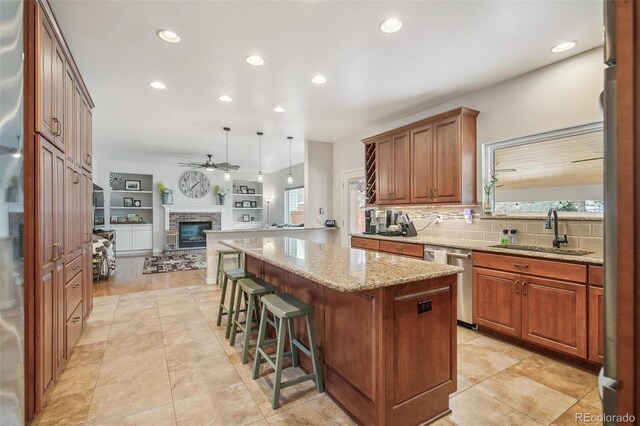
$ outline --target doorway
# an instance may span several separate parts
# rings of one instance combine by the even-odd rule
[[[343,197],[342,244],[349,247],[349,235],[361,233],[365,230],[365,223],[364,212],[366,203],[364,169],[359,169],[352,171],[343,173],[343,180],[342,184],[343,190]]]

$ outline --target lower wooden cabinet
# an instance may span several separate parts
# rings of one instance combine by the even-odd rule
[[[603,288],[599,287],[590,286],[588,291],[589,311],[589,326],[588,337],[589,341],[588,348],[588,358],[592,361],[600,363],[603,363],[604,359],[604,292]]]
[[[424,256],[424,244],[408,243],[398,241],[384,240],[376,240],[378,239],[351,236],[351,247],[356,248],[361,248],[369,250],[385,252],[391,254],[395,254],[422,259]]]
[[[519,275],[512,273],[479,268],[474,268],[473,290],[474,300],[473,314],[475,323],[518,338],[521,334],[521,304]]]
[[[351,246],[355,248],[360,248],[378,251],[380,247],[380,241],[374,239],[354,237],[351,237]]]

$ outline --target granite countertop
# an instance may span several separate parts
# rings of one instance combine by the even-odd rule
[[[250,233],[270,231],[285,231],[308,230],[329,230],[340,229],[337,227],[333,227],[320,226],[316,227],[285,227],[281,228],[271,227],[262,228],[244,229],[237,229],[215,230],[205,230],[204,233],[207,234],[233,233]]]
[[[335,290],[346,292],[356,292],[452,275],[463,272],[463,268],[433,263],[401,256],[333,245],[286,237],[238,239],[220,241],[220,243],[243,252],[248,255],[264,261]]]
[[[603,265],[603,252],[594,251],[592,254],[582,255],[572,255],[556,253],[528,251],[501,247],[493,247],[499,243],[469,240],[454,239],[442,237],[421,236],[413,237],[393,237],[380,235],[364,234],[351,234],[352,236],[366,238],[382,240],[397,241],[454,248],[467,249],[475,251],[490,252],[500,254],[506,254],[539,258],[577,263],[599,265]]]

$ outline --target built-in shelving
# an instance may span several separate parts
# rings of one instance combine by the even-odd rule
[[[375,205],[377,200],[376,193],[377,188],[376,175],[376,143],[365,144],[365,167],[366,193],[365,193],[367,205]]]
[[[263,183],[254,181],[237,180],[233,182],[232,194],[233,193],[232,201],[233,223],[233,229],[250,229],[261,228],[264,226],[263,197]],[[246,207],[236,206],[236,203],[240,203],[243,201],[250,201],[256,203],[256,207]],[[251,190],[255,193],[237,193],[242,187],[247,187],[247,190]],[[244,220],[248,216],[248,221]]]
[[[94,228],[99,228],[104,227],[106,222],[105,217],[105,193],[102,187],[101,187],[93,183],[93,220]]]
[[[105,217],[111,225],[127,225],[152,224],[153,220],[153,200],[154,194],[153,179],[153,175],[132,173],[110,172],[109,205],[109,210]],[[139,190],[124,189],[126,181],[135,181],[139,182]],[[132,205],[128,207],[124,205],[126,199],[130,199],[132,204],[139,200],[140,206]],[[113,179],[113,175],[118,175],[119,179]],[[124,217],[127,221],[123,222]]]

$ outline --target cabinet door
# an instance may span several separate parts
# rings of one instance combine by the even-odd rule
[[[132,232],[132,250],[149,250],[153,248],[152,243],[152,230],[144,229],[136,229],[135,226]]]
[[[65,94],[66,66],[64,53],[56,41],[54,52],[54,104],[52,132],[54,137],[53,142],[59,149],[65,152],[65,137],[64,133],[65,121],[64,117],[65,113]]]
[[[459,116],[438,122],[434,124],[434,186],[436,202],[460,202],[461,180],[460,169],[461,165],[460,134]]]
[[[64,134],[65,151],[68,163],[75,165],[77,154],[76,150],[75,133],[75,80],[71,69],[67,66],[65,74],[64,93],[63,136]]]
[[[85,167],[88,171],[92,171],[92,164],[93,160],[92,153],[92,116],[91,111],[88,105],[89,104],[85,104],[85,138],[84,142],[85,148]]]
[[[394,181],[392,193],[392,202],[395,204],[407,204],[411,202],[410,191],[410,186],[411,173],[410,166],[411,162],[410,147],[410,139],[409,132],[403,132],[392,136],[393,152],[393,175]]]
[[[60,373],[60,369],[65,357],[65,324],[66,320],[64,310],[64,288],[65,284],[64,275],[64,269],[65,207],[66,192],[65,183],[66,166],[64,153],[59,150],[55,150],[55,158],[53,182],[54,182],[54,212],[53,219],[54,239],[60,247],[56,262],[54,282],[54,296],[55,304],[54,308],[55,316],[56,344],[56,377]]]
[[[50,141],[54,141],[54,126],[53,122],[55,107],[54,103],[55,93],[54,80],[55,66],[54,62],[55,48],[55,36],[51,25],[40,8],[38,8],[37,39],[37,57],[38,61],[37,68],[37,78],[36,109],[37,113],[36,124],[36,131]]]
[[[604,357],[604,292],[602,288],[598,287],[589,286],[588,292],[589,304],[589,315],[588,326],[589,330],[588,337],[588,358],[592,361],[600,363],[603,363]]]
[[[127,251],[132,250],[132,231],[130,230],[116,229],[116,248],[118,252],[123,251]]]
[[[507,334],[519,337],[521,333],[521,289],[520,276],[516,274],[474,267],[473,290],[473,319],[475,324]]]
[[[410,139],[411,174],[411,203],[416,203],[429,202],[433,201],[433,191],[434,187],[433,182],[433,125],[426,125],[412,130]]]
[[[83,156],[85,151],[84,144],[84,139],[85,137],[84,130],[83,109],[82,93],[78,85],[74,85],[74,117],[73,121],[74,133],[74,141],[75,163],[78,168],[82,167],[83,163]]]
[[[376,142],[376,158],[377,188],[377,204],[391,204],[393,199],[392,197],[394,172],[393,167],[393,152],[392,141],[390,137],[385,137]]]
[[[580,357],[587,358],[587,296],[586,285],[527,276],[522,276],[522,337],[526,340],[556,350]]]
[[[79,208],[79,201],[81,194],[81,185],[80,176],[76,169],[74,163],[67,158],[66,164],[65,187],[65,201],[64,206],[65,212],[64,216],[65,230],[64,237],[65,259],[66,264],[70,263],[80,255],[82,251],[81,228],[78,224],[80,219]]]
[[[83,226],[83,283],[83,302],[84,306],[83,313],[86,319],[91,313],[93,305],[93,273],[92,269],[93,249],[93,210],[92,206],[93,194],[93,184],[91,174],[86,171],[82,172],[82,193],[80,210],[82,217],[81,222]]]

